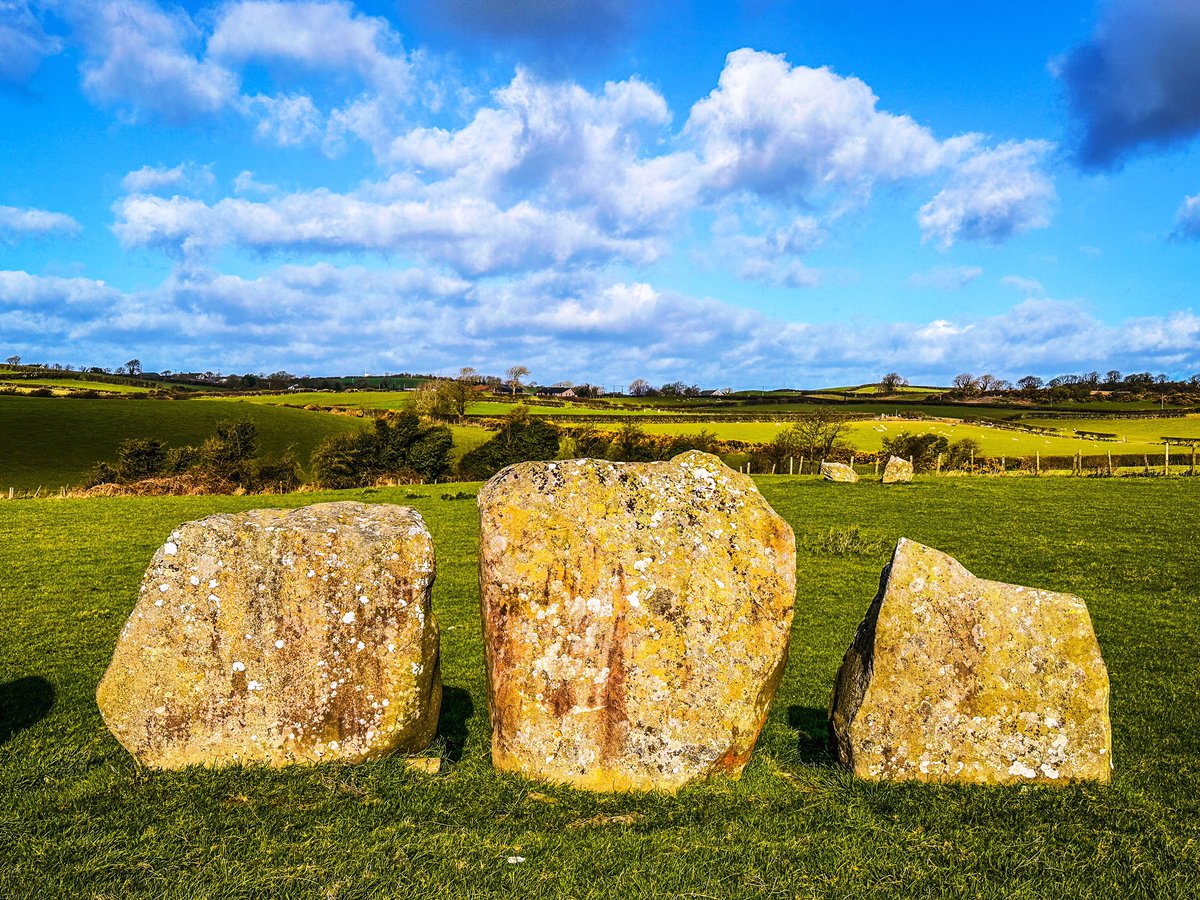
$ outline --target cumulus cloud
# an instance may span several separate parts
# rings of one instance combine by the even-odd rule
[[[1055,185],[1041,168],[1042,160],[1054,146],[1044,141],[1028,140],[1019,142],[1007,142],[993,149],[977,153],[957,164],[945,188],[919,210],[918,219],[924,241],[934,240],[944,250],[962,238],[996,244],[1029,230],[1049,226],[1052,204],[1056,197]]]
[[[22,239],[60,234],[71,236],[78,234],[82,230],[80,224],[69,215],[32,208],[19,208],[8,206],[0,206],[0,244],[12,244]]]
[[[26,82],[38,69],[43,58],[61,51],[61,40],[45,33],[28,0],[0,0],[0,82],[19,84]]]
[[[610,235],[590,222],[563,212],[542,210],[522,201],[504,210],[484,200],[459,195],[444,201],[417,198],[379,199],[364,193],[346,195],[319,189],[259,202],[228,198],[211,205],[199,200],[176,196],[169,199],[137,194],[118,201],[115,231],[125,246],[157,246],[188,257],[232,244],[262,253],[337,252],[372,252],[411,258],[414,254],[471,275],[489,275],[621,259],[636,263],[650,262],[663,251],[656,243]]]
[[[927,289],[933,289],[947,291],[958,291],[981,276],[984,270],[978,266],[936,266],[924,272],[915,273],[909,276],[906,283],[909,287]]]
[[[178,9],[168,13],[149,0],[66,0],[62,11],[85,49],[82,69],[84,89],[98,102],[116,106],[135,116],[148,112],[172,122],[181,122],[221,110],[237,96],[238,80],[233,73],[213,61],[199,58],[196,51],[202,35],[187,13]]]
[[[1200,368],[1200,317],[1189,311],[1104,323],[1079,303],[1033,298],[997,315],[897,322],[790,322],[712,299],[691,297],[635,280],[607,279],[596,273],[537,273],[514,280],[479,282],[419,268],[384,270],[322,264],[282,266],[256,277],[229,275],[197,267],[182,267],[157,287],[129,294],[99,282],[0,271],[0,323],[28,353],[50,356],[108,358],[130,340],[171,342],[173,364],[257,371],[265,366],[324,371],[368,370],[451,371],[466,363],[491,371],[507,360],[524,363],[544,382],[565,377],[623,384],[635,377],[670,380],[682,377],[708,384],[814,384],[831,380],[866,380],[890,369],[941,382],[960,371],[990,370],[1013,376],[1116,366],[1192,373]]]
[[[1200,57],[1195,50],[1200,44],[1200,5],[1192,0],[1110,0],[1091,38],[1051,65],[1065,84],[1073,117],[1079,130],[1077,157],[1084,168],[1109,168],[1144,146],[1164,146],[1192,137],[1200,128]]]
[[[782,56],[743,48],[729,54],[715,90],[693,106],[684,131],[695,141],[709,186],[722,190],[746,190],[769,196],[802,197],[813,190],[847,186],[867,191],[874,183],[929,174],[977,143],[974,135],[943,143],[909,117],[878,110],[878,99],[867,85],[857,78],[839,76],[827,68],[792,67]]]
[[[1190,239],[1200,239],[1200,193],[1186,198],[1177,213],[1176,218],[1174,235],[1179,238]]]
[[[181,163],[171,168],[148,165],[127,174],[122,181],[123,188],[129,193],[153,193],[166,190],[179,191],[197,190],[212,186],[216,181],[209,166],[197,166],[193,163]]]

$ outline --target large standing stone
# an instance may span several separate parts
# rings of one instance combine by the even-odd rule
[[[689,781],[718,773],[739,774],[748,760],[785,665],[794,605],[795,549],[793,531],[766,503],[749,477],[733,472],[712,455],[689,451],[667,462],[624,464],[593,460],[520,464],[501,471],[479,491],[482,526],[480,567],[495,767],[592,790],[675,790]]]
[[[902,538],[881,580],[881,588],[842,663],[831,706],[831,744],[835,757],[863,778],[981,783],[1107,781],[1111,778],[1111,733],[1108,712],[1109,680],[1084,602],[1077,597],[975,578],[951,556]]]
[[[857,474],[851,466],[843,463],[829,462],[822,462],[820,468],[820,472],[824,479],[829,481],[849,483],[856,483],[859,479]]]
[[[885,468],[881,482],[885,484],[904,483],[910,483],[913,479],[913,466],[910,461],[896,456],[890,456]]]
[[[437,627],[429,603],[435,568],[432,540],[418,512],[406,507],[340,502],[289,510],[260,510],[212,516],[180,526],[157,552],[143,580],[138,603],[120,635],[111,663],[96,696],[104,719],[119,741],[143,764],[154,767],[253,762],[275,765],[323,760],[360,761],[397,751],[414,752],[426,748],[435,734],[441,699]]]

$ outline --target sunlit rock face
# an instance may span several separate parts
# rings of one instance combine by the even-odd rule
[[[859,480],[857,474],[852,467],[846,464],[833,462],[822,462],[820,468],[820,473],[825,480],[847,483],[855,483]]]
[[[887,461],[882,478],[882,484],[910,483],[913,479],[913,466],[910,461],[896,456],[891,456]]]
[[[350,762],[424,749],[434,737],[441,700],[437,628],[429,600],[436,566],[431,538],[419,513],[407,507],[340,502],[289,510],[262,510],[216,515],[178,527],[156,554],[143,579],[138,602],[121,633],[111,663],[96,693],[106,723],[125,748],[147,767],[174,768],[195,764],[258,763],[271,765],[328,760]]]
[[[486,641],[494,763],[500,770],[595,791],[676,790],[687,782],[720,773],[738,775],[747,763],[786,663],[795,592],[795,548],[792,530],[768,505],[749,477],[733,472],[714,456],[691,451],[666,462],[623,464],[592,460],[526,463],[503,470],[480,490],[482,615]]]
[[[861,777],[877,780],[913,780],[990,784],[1111,780],[1111,731],[1108,712],[1109,680],[1085,603],[1075,596],[978,579],[949,555],[901,538],[875,599],[841,665],[831,706],[831,745],[835,757]]]

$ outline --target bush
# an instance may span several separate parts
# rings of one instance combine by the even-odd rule
[[[311,460],[312,477],[321,487],[344,488],[370,485],[382,479],[405,480],[435,480],[449,472],[453,435],[446,426],[422,426],[419,418],[411,412],[405,412],[385,419],[376,419],[373,431],[331,436],[314,450]]]
[[[164,442],[150,439],[127,439],[118,446],[116,472],[119,482],[131,482],[160,475],[163,471],[167,455],[167,447]]]
[[[938,456],[949,451],[949,442],[945,437],[932,434],[922,434],[914,435],[907,432],[901,432],[895,436],[883,439],[883,453],[909,460],[910,458],[915,472],[929,471],[935,468]]]
[[[523,461],[555,459],[559,450],[559,430],[552,425],[529,417],[523,407],[518,407],[508,418],[496,435],[488,441],[464,455],[458,466],[458,474],[465,480],[486,480],[506,466]]]

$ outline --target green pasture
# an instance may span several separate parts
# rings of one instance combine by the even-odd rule
[[[252,395],[236,398],[240,401],[271,405],[336,407],[389,410],[402,410],[412,401],[413,393],[408,391],[358,391],[352,392],[305,392]],[[526,404],[530,413],[536,415],[573,414],[612,414],[613,410],[606,410],[584,405],[545,406],[534,402]],[[486,399],[473,402],[469,405],[467,412],[469,416],[504,416],[513,410],[517,403],[512,401]]]
[[[852,447],[863,452],[880,451],[884,439],[906,431],[911,434],[933,433],[944,436],[951,442],[970,437],[979,442],[982,456],[1033,456],[1036,452],[1044,455],[1103,454],[1109,450],[1122,453],[1162,453],[1162,446],[1146,442],[1131,441],[1127,443],[1078,439],[1070,436],[1044,435],[978,425],[927,420],[852,420],[846,424],[845,438]],[[720,439],[759,443],[768,442],[791,424],[785,421],[776,423],[756,422],[638,423],[647,434],[689,434],[704,430],[711,432]],[[600,429],[615,430],[622,426],[612,423],[597,425]],[[1160,420],[1161,423],[1181,420]]]
[[[1162,438],[1167,437],[1188,437],[1200,442],[1200,414],[1180,417],[1146,418],[1136,419],[1132,418],[1026,419],[1022,420],[1024,424],[1059,429],[1068,435],[1077,430],[1117,434],[1122,441],[1158,444],[1158,452],[1162,452]],[[1108,446],[1116,451],[1112,442],[1105,442]]]
[[[40,378],[30,379],[6,379],[4,373],[0,373],[0,385],[15,388],[22,391],[40,388],[49,388],[58,392],[91,390],[100,393],[130,393],[145,392],[156,389],[163,385],[151,382],[141,385],[133,385],[117,383],[68,379]]]
[[[85,897],[247,900],[254,898],[671,898],[1087,898],[1194,898],[1200,877],[1200,616],[1200,556],[1190,552],[1200,508],[1200,479],[923,479],[902,488],[763,477],[760,488],[798,533],[797,609],[788,669],[744,778],[690,786],[677,795],[594,795],[499,774],[492,770],[477,581],[478,516],[473,500],[439,500],[444,485],[313,496],[0,501],[0,806],[0,896],[31,900]],[[434,605],[441,624],[445,701],[434,753],[444,756],[443,775],[422,775],[391,758],[368,764],[157,772],[139,769],[103,726],[92,697],[151,556],[175,525],[210,513],[331,499],[410,503],[426,516],[439,554]],[[902,535],[944,549],[981,576],[1075,593],[1087,600],[1112,681],[1113,784],[986,788],[862,782],[834,766],[826,750],[825,712],[837,667],[873,594],[890,546]],[[824,536],[861,527],[847,555],[830,555]]]
[[[0,395],[0,494],[13,486],[17,491],[52,490],[81,483],[95,462],[114,459],[120,441],[130,438],[153,438],[167,441],[171,446],[197,445],[213,433],[217,423],[226,419],[249,420],[257,426],[260,449],[275,455],[293,447],[302,465],[307,465],[312,450],[329,435],[367,427],[371,419],[220,399],[193,399],[188,401],[36,398]],[[453,425],[455,458],[487,440],[493,434],[482,427]]]

